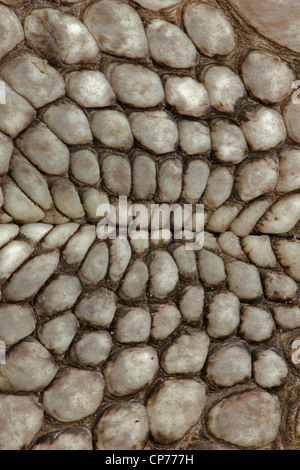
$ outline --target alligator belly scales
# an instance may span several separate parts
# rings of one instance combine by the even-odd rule
[[[1,0],[0,9],[0,449],[120,450],[161,449],[300,449],[299,377],[300,371],[300,104],[298,82],[300,51],[300,6],[298,0],[205,0]],[[154,207],[191,207],[191,230],[176,238],[175,234],[186,222],[170,212],[151,232],[148,223],[155,218]],[[98,229],[104,215],[98,208],[112,206],[119,236],[100,237]],[[202,248],[189,245],[196,222],[195,211],[200,203],[204,209],[204,240]],[[128,236],[134,219],[133,207],[150,209],[140,221],[140,237]],[[125,201],[127,220],[123,220],[119,200]]]

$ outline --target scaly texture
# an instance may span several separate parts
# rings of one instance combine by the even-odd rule
[[[287,24],[275,0],[264,1],[263,17],[253,0],[234,1],[149,0],[49,1],[5,0],[0,6],[0,77],[5,83],[7,104],[0,104],[0,340],[6,344],[6,364],[0,364],[0,449],[130,449],[299,449],[298,388],[299,368],[295,341],[299,341],[300,315],[299,301],[300,263],[300,135],[299,120],[300,106],[290,99],[299,68],[298,37],[286,41],[284,31],[293,33],[294,21],[300,21],[299,9],[292,0],[283,1],[294,12]],[[128,206],[136,202],[205,204],[204,247],[198,251],[185,251],[186,238],[175,241],[162,223],[153,240],[99,240],[96,233],[98,205],[110,203],[117,206],[119,196],[128,196]],[[264,21],[271,16],[280,22],[266,29]],[[259,32],[280,44],[263,39]],[[140,222],[146,228],[147,217]],[[174,220],[177,229],[182,223]]]

